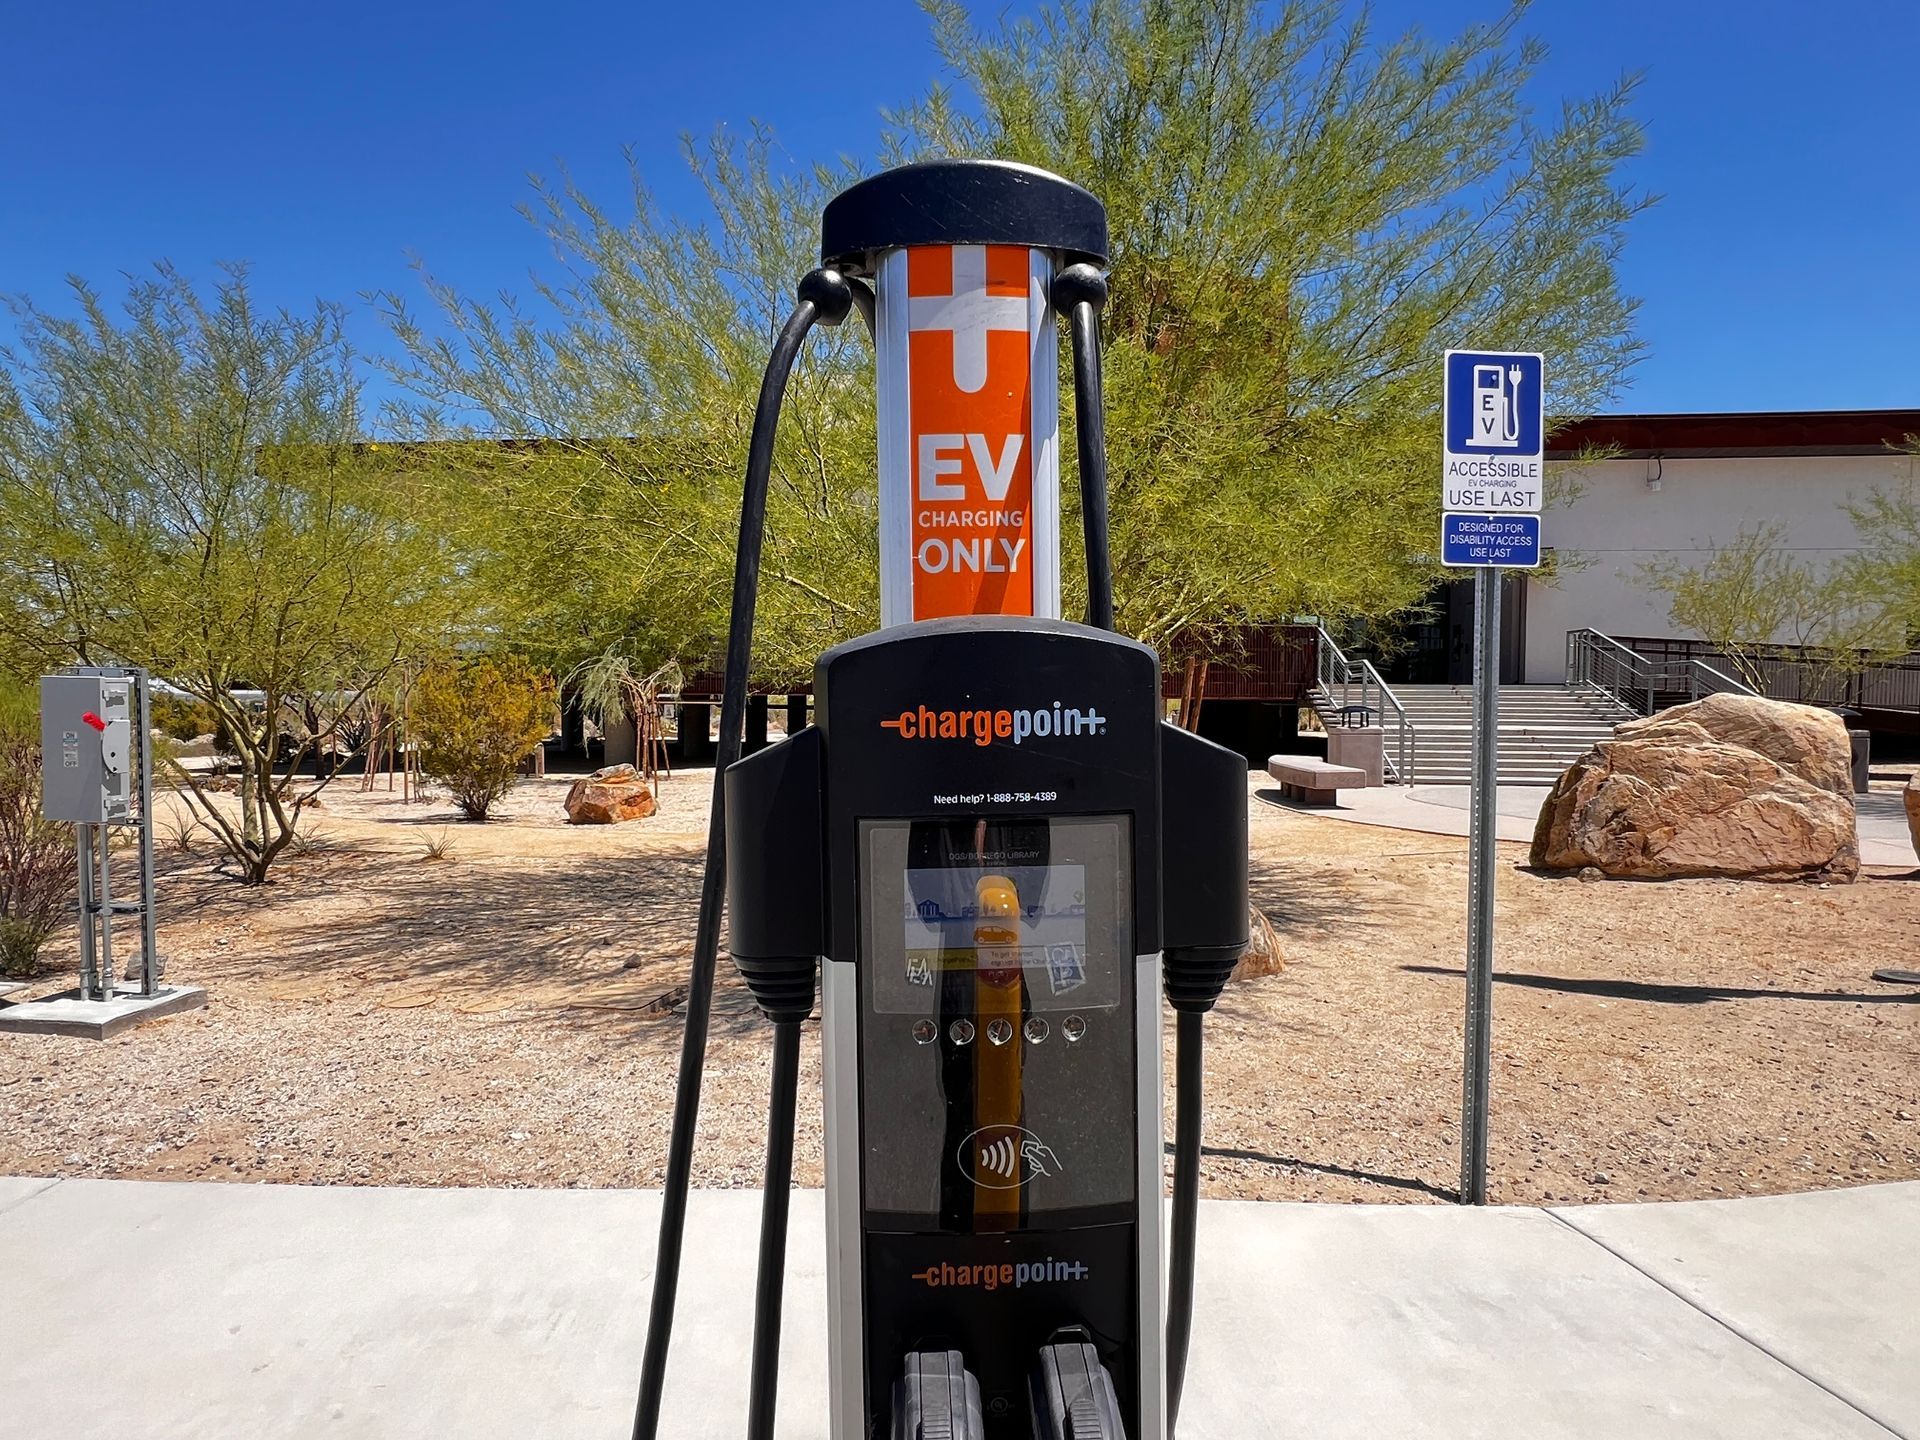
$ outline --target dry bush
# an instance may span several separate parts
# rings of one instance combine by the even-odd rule
[[[169,848],[184,854],[193,852],[197,834],[201,827],[200,821],[189,812],[183,809],[162,820],[159,827]]]
[[[422,674],[413,692],[411,722],[419,741],[422,772],[443,784],[467,820],[484,821],[493,805],[512,786],[519,764],[551,731],[554,708],[554,684],[549,677],[511,656],[476,660],[463,665],[437,665]]]
[[[65,824],[46,820],[41,813],[41,758],[37,705],[29,692],[13,691],[0,696],[0,972],[13,977],[30,975],[36,967],[39,950],[58,924],[77,906],[77,855],[72,830]]]

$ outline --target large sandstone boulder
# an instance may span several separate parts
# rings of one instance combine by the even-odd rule
[[[1547,869],[1596,868],[1608,876],[1643,878],[1718,876],[1778,880],[1814,877],[1852,881],[1860,868],[1847,735],[1842,719],[1828,711],[1748,696],[1718,695],[1644,719],[1625,723],[1562,775],[1541,810],[1533,841],[1531,863]]]
[[[1844,722],[1832,711],[1742,694],[1717,694],[1691,704],[1679,706],[1646,719],[1630,721],[1615,728],[1616,739],[1639,740],[1711,741],[1757,752],[1818,787],[1844,796],[1852,793],[1850,744]]]
[[[656,812],[656,802],[649,788],[632,765],[623,764],[603,768],[572,784],[564,802],[569,821],[576,824],[609,824],[644,818]]]

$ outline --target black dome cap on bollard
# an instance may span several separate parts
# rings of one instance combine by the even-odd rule
[[[1102,202],[1080,186],[1036,167],[1001,160],[934,160],[897,167],[856,183],[827,203],[822,218],[821,263],[852,273],[866,273],[871,253],[887,248],[928,244],[1010,244],[1062,251],[1069,261],[1107,262],[1107,218]]]

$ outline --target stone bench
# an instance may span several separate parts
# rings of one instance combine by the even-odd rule
[[[1283,795],[1309,805],[1332,805],[1337,801],[1336,791],[1341,788],[1365,787],[1368,782],[1367,771],[1355,767],[1332,764],[1312,756],[1296,755],[1276,755],[1269,758],[1266,773],[1280,784]]]

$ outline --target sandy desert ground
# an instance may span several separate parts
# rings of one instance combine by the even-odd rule
[[[565,778],[521,782],[496,823],[463,825],[445,803],[408,804],[349,778],[327,789],[310,844],[266,887],[245,890],[215,872],[212,843],[162,854],[162,942],[172,977],[208,987],[209,1008],[105,1041],[0,1036],[0,1173],[398,1185],[643,1186],[660,1182],[681,1022],[669,1002],[686,974],[704,841],[708,774],[693,771],[665,783],[659,816],[614,828],[568,827],[561,809]],[[1920,991],[1872,983],[1871,969],[1920,956],[1920,873],[1871,868],[1854,886],[1585,882],[1528,873],[1521,846],[1500,847],[1491,1195],[1510,1203],[1710,1197],[1920,1177]],[[1255,896],[1276,924],[1288,965],[1278,976],[1234,984],[1210,1024],[1206,1192],[1220,1197],[1442,1201],[1456,1188],[1466,842],[1355,825],[1275,807],[1251,780]],[[698,1182],[723,1187],[758,1183],[768,1034],[723,960],[699,1149]],[[808,1027],[798,1168],[801,1184],[820,1183],[817,1035]],[[41,991],[71,985],[71,936],[49,945]],[[426,842],[446,836],[449,858],[428,859]]]

